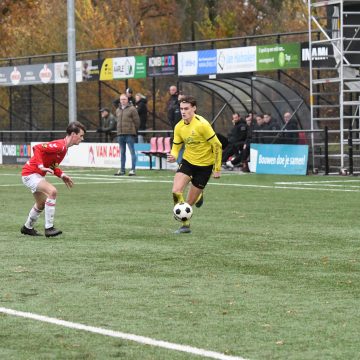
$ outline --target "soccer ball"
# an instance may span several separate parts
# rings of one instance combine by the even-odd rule
[[[345,168],[341,168],[339,171],[339,175],[346,176],[348,175],[348,170]]]
[[[184,221],[188,220],[192,217],[193,211],[191,205],[185,202],[181,202],[181,203],[176,204],[173,209],[174,218],[179,221]]]

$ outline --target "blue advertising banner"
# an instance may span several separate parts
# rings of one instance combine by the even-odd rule
[[[148,143],[136,143],[135,146],[135,151],[137,158],[137,162],[136,164],[137,168],[147,168],[147,170],[150,166],[149,156],[144,155],[141,151],[149,151],[150,149],[150,144]],[[155,168],[156,166],[156,157],[152,156],[152,167]],[[127,159],[131,159],[130,154],[127,157]]]
[[[250,153],[250,171],[261,174],[277,174],[300,175],[306,175],[308,159],[308,145],[286,145],[264,144],[251,144]]]
[[[197,75],[206,74],[216,74],[217,70],[217,51],[215,50],[199,50],[198,53],[197,71]]]

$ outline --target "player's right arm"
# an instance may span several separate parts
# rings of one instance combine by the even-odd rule
[[[175,126],[174,133],[174,138],[170,154],[167,157],[167,161],[170,162],[175,162],[177,159],[180,151],[183,145],[183,141],[180,135],[179,136],[179,131],[178,126]]]

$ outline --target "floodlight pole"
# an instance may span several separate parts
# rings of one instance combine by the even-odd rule
[[[69,72],[68,93],[69,117],[69,123],[77,120],[77,116],[76,97],[76,46],[75,23],[75,11],[74,0],[67,0],[67,9],[68,27],[67,31],[68,35],[68,68]]]

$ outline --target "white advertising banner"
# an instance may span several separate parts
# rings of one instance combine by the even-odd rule
[[[247,47],[230,48],[222,49],[217,49],[217,74],[225,73],[229,73],[250,72],[256,71],[256,46],[251,46]]]
[[[2,160],[2,142],[0,142],[0,163],[1,165],[3,161]]]
[[[60,62],[54,64],[55,78],[55,83],[68,83],[69,81],[69,67],[68,62]],[[76,82],[81,82],[82,80],[82,61],[76,61]]]
[[[131,57],[127,57],[113,58],[113,79],[129,78],[133,78],[135,73],[135,67],[136,61],[134,56],[129,56]]]
[[[181,76],[197,75],[198,61],[198,52],[196,51],[190,51],[188,52],[179,52],[178,55],[178,75]]]
[[[119,145],[115,143],[82,143],[77,146],[75,145],[69,148],[67,154],[59,166],[64,166],[104,168],[120,168],[120,152]],[[149,158],[140,152],[145,151],[150,149],[150,144],[135,144],[135,150],[137,157],[136,169],[149,169]],[[125,166],[127,169],[131,168],[131,155],[127,146],[126,153],[126,162]],[[39,142],[31,142],[31,148]],[[153,164],[154,168],[158,168],[154,158],[154,162]]]

